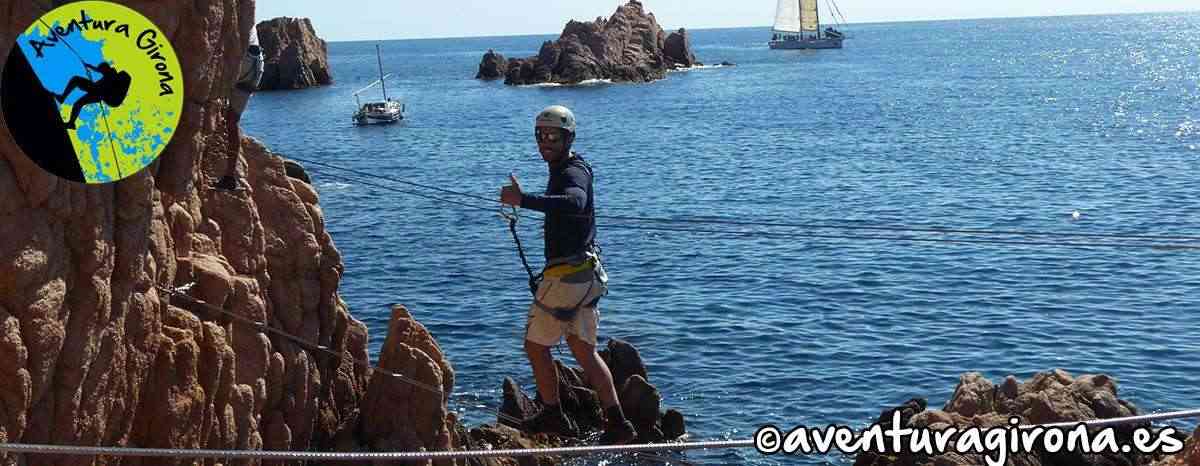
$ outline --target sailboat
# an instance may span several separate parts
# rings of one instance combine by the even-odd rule
[[[843,34],[833,27],[828,27],[822,30],[818,8],[818,0],[778,0],[775,23],[772,29],[772,39],[769,43],[770,49],[840,49],[844,38]],[[837,11],[836,5],[832,0],[828,0],[833,10]]]
[[[356,125],[366,125],[374,123],[393,123],[404,118],[403,113],[406,107],[403,103],[388,98],[386,90],[386,81],[391,75],[383,75],[380,48],[376,43],[377,57],[380,79],[354,93],[356,105],[358,109],[352,118]],[[362,104],[359,99],[360,94],[372,88],[377,85],[381,85],[384,101],[370,101]]]

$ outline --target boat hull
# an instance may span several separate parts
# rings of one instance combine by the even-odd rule
[[[819,39],[781,40],[773,40],[769,42],[770,49],[789,50],[814,49],[842,49],[844,38],[821,38]]]
[[[353,119],[356,125],[381,124],[393,123],[403,119],[404,106],[398,102],[390,101],[380,103],[372,103],[364,105],[355,115]]]

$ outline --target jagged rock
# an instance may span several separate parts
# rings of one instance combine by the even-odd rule
[[[594,79],[608,79],[616,81],[645,82],[664,78],[667,71],[677,67],[698,64],[690,50],[686,32],[682,29],[668,37],[651,14],[645,11],[641,2],[630,0],[607,19],[599,18],[592,22],[569,21],[557,40],[544,43],[535,57],[508,60],[505,67],[505,84],[522,85],[551,82],[572,84]],[[483,79],[483,66],[493,54],[489,50],[489,55],[485,55],[477,79]],[[671,45],[668,51],[668,39]]]
[[[502,386],[503,401],[499,412],[515,419],[527,419],[536,414],[541,407],[531,399],[524,393],[513,379],[509,377],[505,377]],[[521,427],[513,421],[499,417],[497,421],[499,424],[519,429]]]
[[[284,163],[286,173],[288,177],[302,181],[311,184],[311,179],[302,165],[292,160],[285,160]]]
[[[375,451],[447,451],[453,448],[453,424],[449,421],[446,402],[453,388],[453,372],[437,344],[424,326],[414,320],[403,305],[393,305],[389,332],[380,351],[379,370],[373,372],[361,409],[363,414],[360,442]],[[404,379],[393,376],[392,373],[402,375]]]
[[[914,399],[899,407],[883,411],[878,421],[890,426],[892,412],[900,410],[902,426],[933,429],[1006,426],[1009,417],[1018,417],[1025,425],[1069,421],[1080,421],[1137,415],[1136,406],[1118,398],[1115,381],[1107,375],[1086,375],[1076,378],[1061,369],[1037,374],[1023,385],[1010,375],[997,387],[977,372],[962,374],[953,395],[942,410],[925,411],[924,399]],[[1045,451],[1008,456],[1007,464],[1021,466],[1065,465],[1092,466],[1141,465],[1148,464],[1152,458],[1135,453],[1100,453],[1090,454],[1063,452],[1051,454]],[[952,466],[985,464],[983,455],[946,453],[929,457],[920,452],[901,451],[882,454],[875,452],[860,453],[855,460],[855,466],[886,466],[928,464]],[[1133,425],[1115,428],[1117,442],[1131,445]]]
[[[332,84],[326,42],[318,37],[309,18],[299,18],[281,17],[257,23],[257,34],[264,56],[264,71],[259,88],[263,90],[276,90],[299,89]]]
[[[609,368],[616,388],[622,387],[628,378],[634,375],[638,375],[645,379],[649,379],[645,365],[638,351],[633,345],[618,339],[610,339],[605,348],[598,352]]]
[[[651,385],[641,375],[635,375],[627,379],[619,392],[620,403],[625,415],[634,425],[642,442],[656,442],[662,440],[663,434],[658,425],[659,421],[661,396],[657,388]]]
[[[562,408],[581,430],[586,431],[599,429],[602,424],[601,404],[597,394],[586,380],[586,374],[580,369],[566,366],[560,361],[556,359],[555,363],[558,369],[559,379],[559,397]]]
[[[506,75],[508,67],[508,62],[503,55],[495,52],[490,49],[484,55],[479,66],[479,70],[476,75],[475,79],[492,80],[502,78]]]
[[[666,439],[676,439],[683,436],[686,432],[686,428],[684,418],[681,412],[673,409],[669,409],[663,414],[661,423],[662,425],[661,431]]]
[[[1154,466],[1200,466],[1200,427],[1197,427],[1189,439],[1187,439],[1183,450],[1177,454],[1163,459],[1155,463]]]
[[[8,132],[0,131],[0,217],[0,303],[0,436],[9,442],[175,448],[261,449],[265,444],[285,449],[330,450],[336,434],[357,428],[359,404],[365,392],[368,370],[345,361],[366,358],[366,326],[352,318],[337,293],[342,271],[341,257],[325,229],[315,192],[286,176],[283,160],[249,137],[236,142],[240,169],[252,188],[235,194],[205,190],[224,169],[227,152],[223,100],[228,97],[253,24],[254,2],[246,0],[218,0],[209,7],[173,2],[137,7],[170,36],[184,71],[185,105],[175,136],[156,162],[145,170],[114,184],[90,186],[63,181],[42,171],[21,153]],[[193,283],[192,296],[220,309],[295,333],[338,352],[342,357],[323,356],[206,308],[168,297],[155,287]],[[10,2],[0,20],[0,40],[10,42],[40,15],[48,2]],[[10,454],[21,464],[39,464],[34,458]],[[90,458],[56,464],[90,464]]]
[[[978,413],[995,412],[994,398],[995,386],[981,374],[977,372],[973,372],[962,375],[953,395],[943,410],[949,412],[956,413],[969,417]]]
[[[505,426],[484,425],[477,428],[471,429],[468,434],[470,444],[479,446],[483,449],[492,449],[496,450],[509,449],[549,448],[565,446],[561,440],[547,435],[527,436],[513,428]],[[548,466],[561,464],[562,458],[558,457],[539,456],[537,457],[499,458],[493,459],[492,465],[501,466]]]
[[[689,36],[687,32],[684,28],[683,28],[669,34],[665,40],[663,52],[667,59],[671,61],[675,67],[681,67],[685,68],[702,65],[696,58],[691,49]]]
[[[657,388],[647,382],[645,375],[645,368],[638,350],[628,343],[615,339],[609,341],[607,348],[600,351],[602,359],[608,363],[616,381],[618,374],[622,374],[623,382],[615,384],[619,400],[626,417],[634,423],[642,441],[672,440],[686,434],[682,413],[669,409],[665,414],[660,412],[661,396]],[[600,431],[605,424],[598,396],[586,381],[585,374],[581,369],[567,366],[556,360],[559,377],[559,398],[564,414],[577,424],[583,432]],[[540,395],[532,398],[525,394],[511,378],[505,378],[502,389],[503,399],[500,412],[506,415],[522,419],[536,414],[542,407]],[[502,425],[513,426],[509,421],[499,420]]]

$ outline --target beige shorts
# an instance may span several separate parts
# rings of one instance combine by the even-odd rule
[[[583,341],[593,346],[597,346],[598,325],[600,315],[596,300],[605,294],[607,278],[604,274],[603,267],[596,261],[594,269],[588,268],[563,275],[556,275],[553,268],[544,272],[544,277],[536,293],[537,299],[530,305],[527,321],[525,339],[543,346],[554,346],[565,336],[574,335]],[[573,308],[582,304],[593,304],[580,307],[571,321],[562,321],[542,306],[553,308]]]
[[[243,91],[239,89],[235,88],[232,93],[229,102],[231,109],[241,116],[244,111],[252,94]]]

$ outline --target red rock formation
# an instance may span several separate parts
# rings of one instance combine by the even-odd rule
[[[309,18],[297,18],[281,17],[258,23],[256,29],[258,38],[264,54],[264,72],[259,88],[265,90],[299,89],[332,84],[332,78],[328,62],[326,42],[318,37]]]
[[[363,413],[361,442],[372,449],[384,451],[446,451],[453,448],[452,433],[454,422],[448,415],[445,403],[453,387],[453,371],[436,342],[423,325],[416,321],[403,306],[395,305],[393,309],[387,337],[380,352],[379,361],[380,370],[374,371],[361,409]],[[403,374],[421,384],[413,384],[392,376],[389,372]]]
[[[507,61],[503,55],[495,52],[494,50],[489,50],[484,55],[482,59],[475,79],[492,80],[504,77],[507,71]]]
[[[1075,378],[1061,369],[1037,374],[1025,383],[1019,383],[1015,377],[1009,375],[998,387],[978,373],[963,374],[951,398],[941,410],[925,410],[925,400],[915,399],[904,405],[882,413],[877,422],[885,426],[890,425],[893,411],[901,411],[901,424],[907,427],[943,430],[947,428],[986,427],[1006,426],[1010,417],[1018,417],[1024,425],[1102,419],[1137,415],[1137,407],[1117,397],[1117,383],[1107,375],[1083,375]],[[1046,466],[1064,464],[1076,465],[1149,464],[1151,457],[1135,453],[1098,453],[1066,452],[1050,453],[1042,451],[1008,456],[1006,464],[1021,466]],[[880,454],[876,452],[866,452],[858,454],[854,465],[859,466],[892,466],[922,464],[935,464],[948,466],[984,464],[983,456],[977,454],[965,455],[946,453],[930,457],[921,453],[903,452],[896,454]],[[1132,444],[1132,426],[1116,428],[1116,440],[1123,444]]]
[[[1173,456],[1164,459],[1154,464],[1154,466],[1200,466],[1200,427],[1197,427],[1190,438],[1186,441],[1184,450]]]
[[[241,140],[241,169],[251,186],[248,192],[230,193],[205,190],[224,164],[225,142],[221,99],[229,95],[254,17],[253,0],[121,1],[152,19],[173,42],[185,74],[185,108],[174,138],[158,160],[142,172],[115,184],[92,186],[63,181],[42,171],[20,152],[7,130],[0,130],[0,381],[0,441],[49,444],[157,447],[320,450],[355,431],[370,371],[351,362],[366,359],[366,327],[351,316],[336,292],[344,267],[326,228],[313,186],[287,176],[283,160],[249,137]],[[191,296],[331,348],[341,356],[329,356],[164,295],[155,287],[193,283]],[[0,4],[0,43],[8,44],[49,7],[51,2],[2,0]],[[29,458],[27,464],[92,464],[91,457]],[[119,464],[163,464],[158,460],[122,459]],[[111,457],[98,464],[118,464]]]
[[[576,83],[592,79],[640,82],[662,79],[671,68],[699,64],[691,52],[686,31],[682,29],[668,36],[658,24],[652,14],[644,10],[643,5],[638,0],[630,0],[607,19],[599,18],[592,22],[569,21],[558,40],[544,42],[537,56],[524,59],[510,59],[503,68],[507,68],[505,84],[520,85],[550,82],[561,83]],[[483,71],[489,57],[485,56],[478,79],[488,79]]]

